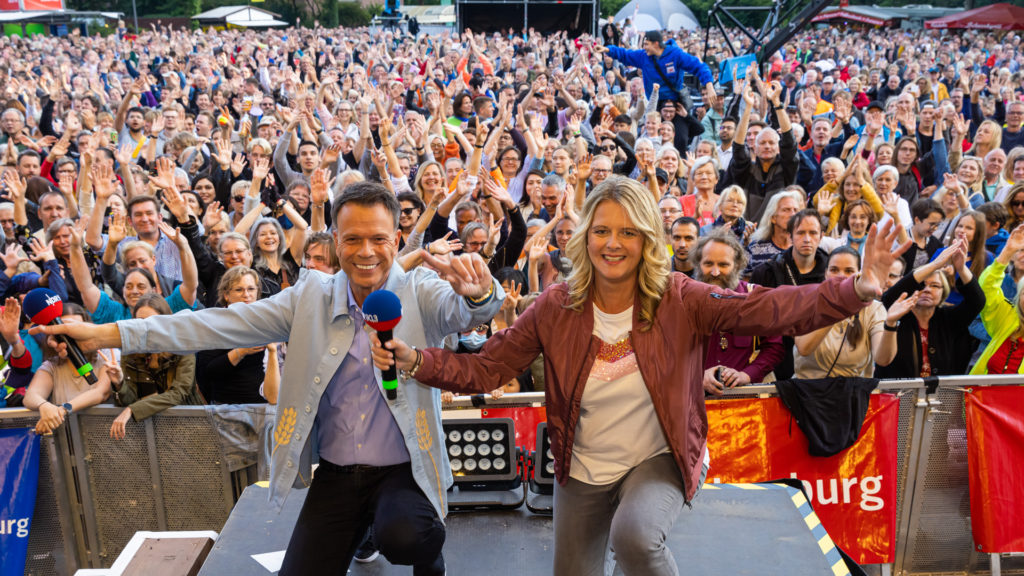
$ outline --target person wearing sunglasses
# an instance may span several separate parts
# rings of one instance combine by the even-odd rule
[[[607,156],[614,161],[620,158],[624,159],[612,165],[612,173],[622,175],[628,175],[632,173],[637,163],[634,151],[633,145],[626,140],[627,136],[632,142],[634,136],[629,132],[615,132],[600,125],[593,128],[595,137],[600,144],[597,150],[598,153]]]
[[[1009,214],[1009,218],[1006,228],[1011,231],[1024,222],[1024,182],[1019,182],[1012,187],[1006,195],[1004,204]]]

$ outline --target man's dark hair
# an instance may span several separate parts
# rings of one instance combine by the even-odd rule
[[[125,117],[134,113],[137,113],[143,116],[145,115],[145,109],[141,107],[137,106],[133,106],[128,110]]]
[[[525,274],[521,271],[511,267],[507,267],[500,268],[494,275],[495,279],[501,284],[508,281],[520,286],[524,286],[527,280]]]
[[[925,221],[932,213],[936,213],[944,218],[945,214],[939,203],[931,198],[921,198],[913,202],[910,208],[911,214],[913,219],[919,221]]]
[[[620,114],[613,119],[613,123],[619,123],[632,124],[632,119],[629,115],[625,114]]]
[[[749,127],[758,126],[763,129],[768,127],[768,124],[760,120],[752,119],[748,123],[748,134],[749,132]]]
[[[692,225],[699,235],[700,229],[701,227],[699,221],[692,217],[686,216],[682,216],[673,221],[670,227],[670,231],[674,229],[678,225]]]
[[[720,125],[726,122],[732,122],[733,124],[738,126],[739,122],[737,118],[735,116],[729,115],[725,115],[718,124]]]
[[[38,205],[41,206],[46,198],[53,197],[59,198],[67,210],[68,206],[67,200],[61,192],[51,189],[45,192],[38,197]]]
[[[985,215],[987,222],[997,222],[1000,228],[1004,228],[1010,218],[1010,214],[1004,204],[997,202],[986,202],[979,206],[976,210]]]
[[[490,97],[486,96],[479,96],[473,99],[473,107],[475,112],[479,112],[480,110],[484,109],[490,105],[492,101]]]
[[[820,229],[824,230],[821,216],[817,210],[813,208],[807,208],[798,212],[791,217],[787,224],[787,233],[792,235],[795,230],[805,219],[812,218],[818,222]]]
[[[316,141],[306,140],[302,140],[299,144],[296,150],[300,149],[305,146],[312,146],[316,148],[319,154],[319,146]]]
[[[162,206],[158,199],[154,196],[148,195],[136,195],[127,202],[126,210],[130,218],[134,206],[137,205],[149,202],[153,203],[157,212],[161,210]]]
[[[334,222],[338,222],[338,215],[342,207],[347,204],[353,204],[363,206],[382,205],[392,214],[394,230],[398,230],[401,207],[395,195],[381,184],[374,182],[356,182],[346,187],[341,195],[334,200],[332,207],[332,217]]]
[[[303,259],[312,246],[317,245],[321,245],[327,247],[328,265],[335,269],[340,269],[340,264],[337,252],[334,247],[334,240],[329,232],[315,232],[306,237],[303,247]]]
[[[116,159],[113,151],[108,148],[103,146],[99,146],[94,150],[94,154],[104,156],[104,159],[112,161]]]
[[[28,157],[32,157],[36,159],[41,161],[42,158],[40,154],[34,150],[26,150],[19,153],[17,161],[19,165],[23,159],[23,158]]]

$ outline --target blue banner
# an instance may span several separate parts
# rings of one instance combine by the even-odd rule
[[[747,69],[752,62],[755,62],[756,58],[755,54],[750,54],[728,59],[722,61],[720,70],[720,84],[728,84],[732,82],[734,78],[737,80],[745,78]]]
[[[40,450],[40,438],[30,428],[20,429],[0,429],[0,576],[20,576],[24,574],[30,526],[36,499]]]

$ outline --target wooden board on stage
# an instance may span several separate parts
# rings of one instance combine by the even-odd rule
[[[820,544],[822,529],[801,494],[793,488],[774,485],[723,485],[706,487],[694,501],[692,510],[685,508],[667,541],[683,573],[717,576],[764,575],[768,566],[771,573],[793,576],[848,575],[845,567],[834,569],[839,553]],[[449,514],[444,552],[448,574],[455,576],[486,573],[490,576],[552,574],[553,530],[551,517],[531,514],[524,508],[511,511],[476,511]],[[284,550],[307,491],[293,490],[280,515],[270,508],[266,488],[252,485],[243,492],[199,576],[231,576],[272,574],[251,556]],[[348,574],[367,576],[410,575],[411,567],[395,567],[381,557],[369,564],[353,563]]]
[[[146,538],[135,553],[125,570],[122,576],[194,576],[198,573],[213,545],[212,538]]]

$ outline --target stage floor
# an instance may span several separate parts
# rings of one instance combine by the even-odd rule
[[[790,576],[820,576],[824,574],[848,574],[845,567],[833,572],[839,553],[820,542],[824,531],[797,490],[775,485],[708,485],[694,501],[692,510],[685,508],[668,541],[682,573],[706,576],[729,576],[779,574]],[[456,512],[449,515],[444,553],[449,575],[551,575],[553,531],[551,517],[532,514],[524,508],[512,511],[486,511]],[[240,498],[199,576],[272,574],[251,556],[284,550],[306,491],[293,491],[280,515],[271,512],[267,499],[267,488],[251,485]],[[381,556],[371,564],[353,564],[348,574],[370,576],[411,575],[411,568],[392,566]]]

